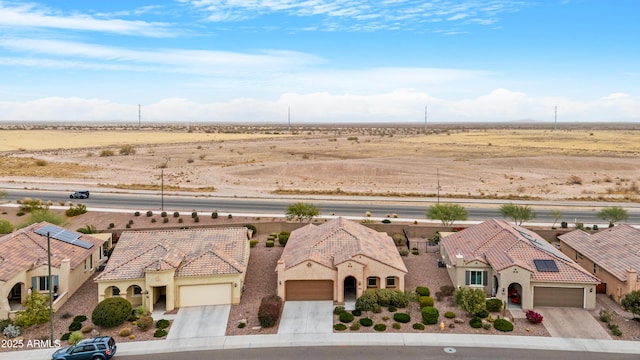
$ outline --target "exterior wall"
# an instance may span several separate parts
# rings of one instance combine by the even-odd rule
[[[144,278],[139,279],[133,279],[121,281],[102,281],[98,283],[98,301],[101,301],[112,296],[111,292],[106,290],[113,286],[116,287],[121,291],[119,297],[125,298],[135,307],[139,305],[144,305],[148,308],[146,304],[150,295],[145,293],[145,287]],[[132,294],[128,294],[126,290],[135,285],[139,286],[143,293],[139,295]]]
[[[584,289],[584,294],[583,304],[584,308],[590,310],[595,309],[596,305],[596,284],[565,283],[543,282],[535,282],[531,284],[531,288],[538,287],[548,287],[571,288],[580,288]],[[532,307],[524,307],[524,300],[523,302],[523,310],[532,309]],[[532,292],[531,303],[533,300],[533,294]],[[535,291],[535,289],[532,290]]]
[[[591,260],[580,253],[579,256],[577,251],[567,244],[561,241],[560,244],[560,250],[571,259],[576,261],[580,266],[600,279],[602,283],[606,283],[606,294],[618,303],[619,303],[624,296],[630,292],[636,290],[640,290],[640,283],[634,288],[627,283],[627,281],[622,281],[596,264]],[[595,264],[596,271],[594,272],[594,266]]]
[[[511,284],[520,284],[522,292],[520,295],[521,299],[521,306],[523,310],[528,310],[533,308],[533,291],[530,279],[531,279],[531,272],[518,266],[512,266],[501,271],[497,274],[499,285],[499,289],[496,297],[508,304],[509,302],[508,293],[508,289]]]
[[[334,291],[334,301],[340,303],[344,303],[344,282],[347,277],[351,276],[356,279],[356,298],[360,297],[366,286],[366,277],[364,277],[365,265],[356,261],[347,261],[337,266],[337,278],[336,282],[338,291],[337,290],[337,295]]]
[[[243,276],[228,274],[230,275],[204,276],[182,277],[177,277],[175,280],[175,287],[174,292],[176,295],[176,302],[175,307],[180,307],[179,290],[179,286],[190,285],[201,285],[224,284],[231,284],[232,292],[232,304],[239,304],[242,291]]]
[[[153,312],[154,303],[157,299],[158,293],[152,288],[157,287],[166,287],[166,311],[171,311],[175,309],[177,288],[175,284],[175,269],[164,271],[148,271],[145,275],[145,288],[143,288],[143,292],[147,291],[148,293],[153,295],[152,301],[148,301],[145,305],[150,312]]]

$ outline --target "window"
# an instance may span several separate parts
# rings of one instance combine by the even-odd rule
[[[48,292],[50,288],[49,276],[35,276],[33,277],[32,278],[32,284],[31,286],[34,291],[37,290],[41,292]],[[54,288],[58,286],[58,275],[52,275],[53,279],[53,284]]]
[[[593,273],[596,274],[596,269],[597,271],[596,266],[596,265],[594,262],[593,267]]]
[[[477,271],[471,270],[465,272],[465,285],[478,286],[486,286],[487,284],[487,271]]]
[[[377,288],[378,286],[378,278],[376,277],[368,277],[367,280],[367,288]]]
[[[396,286],[396,277],[392,276],[390,276],[386,278],[386,288],[395,288]]]
[[[93,267],[93,254],[91,254],[89,258],[89,268],[92,269],[93,269],[94,265]]]
[[[48,276],[43,276],[39,277],[39,290],[42,291],[48,291],[49,289],[49,281]]]
[[[103,258],[103,254],[104,250],[103,251],[103,246],[101,245],[99,249],[99,259],[101,260]]]
[[[102,343],[98,343],[97,346],[98,349],[101,350],[106,350],[106,345]]]
[[[119,296],[120,294],[120,289],[116,287],[112,287],[112,295],[115,296]]]
[[[133,294],[136,295],[141,295],[142,291],[140,286],[134,285],[133,288]]]

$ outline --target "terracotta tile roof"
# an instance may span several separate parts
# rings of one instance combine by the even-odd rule
[[[46,222],[40,222],[15,231],[0,238],[0,276],[0,281],[6,281],[17,273],[34,268],[41,265],[47,264],[47,237],[34,233],[40,228],[50,224]],[[51,238],[52,267],[59,268],[63,259],[69,259],[71,270],[84,264],[84,260],[100,246],[106,241],[91,236],[67,230],[79,236],[81,240],[94,245],[88,249]]]
[[[557,237],[562,241],[595,263],[600,267],[610,273],[621,281],[626,281],[627,277],[627,269],[631,268],[640,273],[640,229],[638,229],[626,224],[620,224],[593,234],[589,234],[581,230],[575,230]]]
[[[197,276],[206,275],[237,274],[245,271],[245,257],[250,256],[245,250],[245,246],[248,239],[248,229],[243,226],[233,228],[217,228],[178,230],[136,231],[123,232],[103,273],[97,277],[95,281],[106,280],[115,280],[143,278],[146,271],[176,270],[176,276]]]
[[[407,270],[392,239],[385,233],[373,230],[361,224],[341,218],[336,218],[319,225],[309,225],[292,231],[281,258],[284,262],[286,269],[309,260],[322,264],[329,268],[335,269],[337,265],[357,255],[363,255],[406,273]]]
[[[464,263],[469,263],[475,260],[488,264],[495,270],[499,271],[515,265],[531,271],[531,281],[567,282],[600,283],[597,278],[582,268],[534,232],[501,220],[492,219],[445,237],[441,240],[451,264],[456,264],[456,254],[462,255]],[[553,260],[558,268],[559,272],[538,271],[533,260]]]

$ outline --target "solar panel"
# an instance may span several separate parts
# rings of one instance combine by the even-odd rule
[[[79,239],[80,235],[76,233],[67,230],[51,224],[48,224],[37,230],[34,232],[45,237],[48,233],[51,238],[71,244],[77,246],[87,249],[93,248],[93,244],[80,240]]]
[[[538,271],[545,272],[559,272],[557,265],[554,260],[540,259],[536,259],[534,260],[533,260],[536,267]]]

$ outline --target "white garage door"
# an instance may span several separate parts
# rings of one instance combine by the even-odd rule
[[[180,298],[180,307],[200,306],[209,305],[216,305],[231,304],[231,284],[216,284],[214,285],[198,285],[180,286],[179,290]]]

